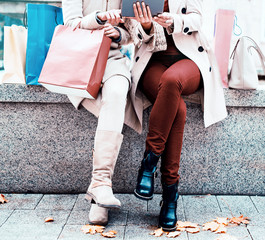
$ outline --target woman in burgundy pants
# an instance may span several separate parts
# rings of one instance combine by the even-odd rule
[[[200,33],[202,0],[171,1],[174,6],[168,6],[168,1],[166,0],[164,4],[164,13],[152,18],[150,8],[143,3],[137,2],[134,6],[135,17],[138,23],[138,34],[136,34],[140,40],[138,50],[136,46],[135,63],[133,74],[142,66],[137,67],[137,62],[142,58],[146,66],[140,76],[138,86],[153,106],[150,116],[149,125],[149,129],[146,141],[146,148],[139,172],[135,192],[136,197],[146,200],[152,199],[154,190],[154,175],[158,161],[161,157],[161,169],[162,179],[161,179],[163,191],[162,198],[162,205],[159,218],[159,226],[168,231],[176,229],[176,213],[178,194],[178,187],[179,177],[178,173],[183,139],[184,128],[186,116],[186,106],[181,96],[191,94],[204,87],[206,90],[211,81],[216,83],[209,87],[213,92],[218,92],[217,96],[208,92],[207,101],[219,102],[219,108],[222,113],[217,116],[210,107],[206,104],[206,112],[204,116],[206,123],[210,116],[216,116],[208,122],[206,126],[221,120],[226,116],[226,112],[219,75],[215,74],[218,70],[208,53],[206,44],[202,45],[203,40]],[[145,51],[152,49],[152,42],[154,47],[150,54],[150,57],[146,64],[146,53],[141,53],[140,48],[145,48]],[[155,50],[156,46],[159,50]]]

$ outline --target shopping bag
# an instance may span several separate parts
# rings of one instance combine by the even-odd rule
[[[49,51],[39,78],[39,82],[50,91],[59,93],[88,98],[95,99],[99,91],[106,66],[111,43],[111,39],[104,35],[104,30],[95,30],[75,29],[61,25],[56,27]]]
[[[27,31],[25,27],[21,26],[12,25],[11,27],[5,26],[4,29],[4,65],[5,71],[2,79],[2,83],[14,83],[25,84],[25,67],[26,53],[27,35]]]
[[[216,13],[215,34],[214,41],[214,45],[215,53],[220,72],[222,80],[223,86],[223,87],[227,88],[228,86],[228,68],[229,64],[230,48],[231,39],[232,35],[235,16],[235,11],[233,10],[222,9],[218,9]]]
[[[27,4],[26,9],[27,14],[28,36],[27,46],[26,61],[26,83],[30,85],[39,85],[38,80],[44,62],[51,42],[55,27],[59,24],[63,24],[62,9],[57,7],[45,4]]]
[[[254,55],[254,52],[257,52],[259,57],[260,58],[264,73],[265,75],[265,57],[257,43],[251,38],[246,36],[242,36],[238,41],[232,53],[231,57],[233,60],[230,76],[229,83],[229,88],[242,89],[247,89],[245,90],[253,89],[257,89],[259,83],[255,58],[258,55]]]

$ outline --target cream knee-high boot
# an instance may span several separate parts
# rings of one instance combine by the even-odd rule
[[[96,132],[95,138],[93,160],[93,166],[92,179],[89,187],[86,194],[85,198],[89,200],[93,199],[98,206],[108,208],[119,208],[121,205],[120,201],[114,197],[112,189],[112,178],[117,159],[122,142],[123,138],[122,134],[118,132],[100,130]]]

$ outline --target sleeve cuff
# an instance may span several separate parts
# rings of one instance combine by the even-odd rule
[[[96,16],[95,17],[98,24],[103,25],[107,22],[107,20],[103,21],[98,18],[98,16],[99,12],[96,12]]]
[[[147,42],[154,36],[154,24],[152,24],[152,27],[149,34],[146,33],[144,29],[143,29],[141,24],[139,23],[138,27],[137,36],[137,37],[140,41]]]
[[[113,39],[112,37],[112,41],[116,43],[122,42],[121,41],[122,37],[121,36],[121,32],[119,28],[118,27],[114,27],[119,33],[119,38],[117,39]]]

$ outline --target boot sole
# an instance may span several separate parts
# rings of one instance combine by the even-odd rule
[[[177,227],[176,226],[172,228],[166,228],[160,225],[159,224],[160,229],[161,227],[163,231],[170,231],[168,232],[172,231],[175,231]]]
[[[153,196],[149,197],[146,197],[141,195],[136,192],[136,190],[134,190],[134,195],[138,198],[142,200],[146,200],[146,201],[154,199],[153,198]]]
[[[90,221],[90,219],[88,219],[89,224],[94,225],[106,226],[108,224],[108,220],[107,222],[100,222],[98,221],[99,222],[94,221],[96,222]]]
[[[93,199],[95,202],[99,207],[110,208],[120,209],[122,207],[118,205],[107,205],[99,203],[96,198],[93,194],[87,192],[85,196],[85,199],[89,201],[91,201]]]

